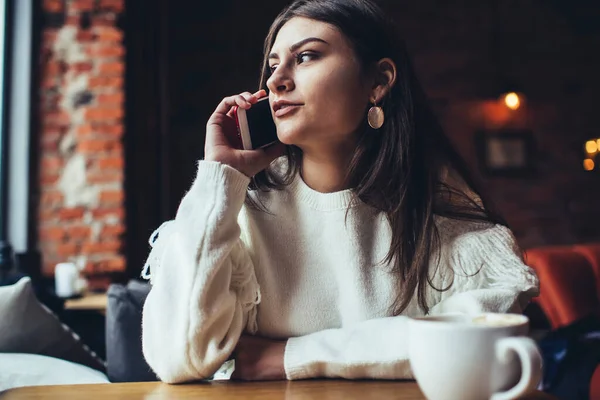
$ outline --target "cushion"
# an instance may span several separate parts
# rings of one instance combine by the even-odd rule
[[[155,381],[158,379],[147,363],[142,352],[142,312],[145,301],[150,289],[150,284],[140,282],[132,279],[127,285],[115,284],[110,285],[108,292],[108,300],[106,318],[106,341],[107,375],[112,382]]]
[[[86,384],[109,383],[108,379],[103,373],[85,366],[78,364],[55,358],[33,354],[13,353],[0,353],[0,392],[7,389],[18,387],[27,386],[77,384]]]
[[[49,356],[84,365],[101,371],[105,370],[103,362],[80,341],[79,337],[66,326],[46,307],[38,301],[34,293],[29,277],[23,277],[14,285],[0,287],[0,353],[28,353]]]

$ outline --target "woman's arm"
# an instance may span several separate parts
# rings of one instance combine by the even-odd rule
[[[513,236],[505,226],[488,226],[488,228],[451,236],[442,247],[442,264],[445,260],[454,269],[454,285],[447,291],[442,293],[440,301],[432,307],[430,314],[457,312],[472,314],[483,312],[521,312],[531,297],[538,295],[538,280],[532,270],[522,263],[517,251]],[[317,377],[339,377],[351,379],[364,378],[387,379],[404,379],[412,377],[407,354],[407,316],[399,316],[369,320],[347,327],[322,331],[300,337],[290,338],[286,344],[284,362],[287,379],[301,379]],[[452,233],[451,227],[445,227],[447,233]],[[452,278],[452,274],[446,274],[446,281]]]
[[[143,318],[143,350],[145,358],[162,381],[173,383],[210,377],[227,359],[234,349],[243,330],[247,327],[250,332],[255,331],[255,307],[259,299],[259,290],[252,263],[240,239],[240,231],[237,218],[244,201],[249,178],[231,167],[215,162],[200,161],[197,176],[190,190],[182,200],[175,219],[164,226],[159,233],[148,260],[152,275],[152,288],[144,305]]]

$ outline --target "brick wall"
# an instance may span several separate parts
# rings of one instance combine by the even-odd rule
[[[51,275],[57,262],[74,261],[83,268],[92,285],[106,285],[101,276],[125,270],[125,260],[122,254],[124,229],[123,152],[122,138],[123,134],[124,93],[123,89],[124,61],[123,31],[118,26],[118,19],[124,8],[124,0],[44,0],[40,69],[41,73],[40,104],[40,150],[38,228],[39,246],[43,259],[43,274]]]

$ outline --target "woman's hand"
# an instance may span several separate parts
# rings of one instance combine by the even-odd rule
[[[235,351],[235,370],[230,379],[251,381],[270,380],[285,380],[286,376],[284,366],[284,356],[286,341],[279,341],[253,336],[241,336]]]
[[[205,151],[205,161],[217,161],[228,165],[250,177],[263,170],[276,158],[284,154],[285,146],[280,143],[275,144],[263,149],[251,150],[241,150],[234,148],[227,138],[236,137],[237,133],[236,123],[233,114],[233,107],[237,106],[247,110],[261,98],[267,94],[263,89],[253,94],[247,92],[224,98],[209,119],[207,125]]]

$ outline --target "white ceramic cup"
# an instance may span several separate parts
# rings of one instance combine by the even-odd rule
[[[68,298],[80,294],[85,289],[86,285],[85,279],[81,278],[79,270],[74,263],[66,262],[57,264],[55,270],[55,291],[57,296],[63,298]]]
[[[542,359],[536,344],[531,338],[524,337],[528,331],[528,318],[517,314],[482,314],[478,316],[446,315],[409,319],[409,358],[414,376],[421,390],[429,400],[481,400],[486,399],[499,400],[512,399],[525,395],[536,388],[542,376]]]

